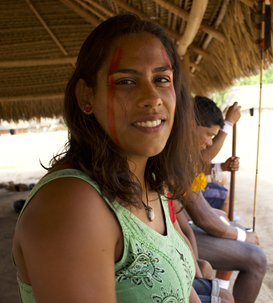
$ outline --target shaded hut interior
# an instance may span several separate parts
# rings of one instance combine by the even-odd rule
[[[261,56],[259,48],[255,42],[257,32],[255,33],[255,18],[259,9],[258,0],[105,0],[5,0],[0,2],[0,119],[10,121],[27,120],[44,117],[52,118],[61,116],[65,87],[76,65],[77,55],[83,42],[93,29],[109,17],[128,11],[159,24],[167,31],[173,40],[188,78],[191,93],[207,96],[215,92],[221,91],[233,85],[237,79],[259,73]],[[264,68],[268,68],[273,62],[273,45],[265,53],[265,59]]]

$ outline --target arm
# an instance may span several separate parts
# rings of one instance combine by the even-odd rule
[[[189,302],[192,303],[201,303],[201,301],[193,287],[191,289],[190,298]]]
[[[220,129],[219,133],[213,138],[213,142],[212,146],[208,147],[204,150],[202,152],[202,156],[204,163],[210,163],[214,157],[218,154],[222,147],[227,136],[227,133],[224,132]],[[241,116],[240,110],[242,106],[238,106],[238,102],[235,102],[228,110],[226,115],[226,119],[225,120],[234,124],[238,122]]]
[[[25,261],[28,275],[38,303],[54,302],[107,302],[116,303],[115,284],[115,255],[122,233],[115,217],[105,202],[93,187],[80,179],[72,178],[63,178],[50,182],[39,190],[27,208],[19,224],[22,254]]]
[[[238,157],[229,157],[225,162],[221,163],[221,170],[224,171],[238,171],[239,169],[239,162],[240,158]],[[210,175],[212,168],[216,165],[213,163],[209,163],[211,164],[206,164],[204,170],[202,171],[206,174],[204,175]]]
[[[226,212],[219,209],[213,208],[212,209],[220,218],[220,216],[224,217],[228,222],[229,220],[228,216]]]
[[[215,237],[231,239],[236,240],[237,238],[237,229],[224,223],[220,218],[213,210],[212,208],[207,202],[200,191],[192,192],[190,197],[190,201],[187,205],[187,210],[196,225],[205,231],[210,235]],[[246,242],[252,243],[258,245],[259,243],[258,239],[256,234],[248,232],[245,234],[247,235]]]
[[[179,225],[177,219],[174,224],[173,222],[173,224],[174,226],[177,231],[185,241],[186,243],[190,249],[192,253],[194,259],[196,270],[196,276],[199,277],[203,277],[200,269],[196,259],[195,254],[191,245],[190,241],[188,239],[183,233]]]

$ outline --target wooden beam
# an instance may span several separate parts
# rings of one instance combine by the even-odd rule
[[[193,41],[199,29],[203,19],[204,14],[206,10],[208,2],[208,0],[193,0],[189,17],[185,31],[182,37],[180,38],[178,47],[177,48],[178,55],[181,56],[185,55],[189,46]]]
[[[226,13],[227,7],[229,3],[229,0],[224,0],[222,3],[219,13],[218,10],[218,5],[216,6],[214,10],[214,14],[216,14],[218,11],[218,15],[216,20],[214,24],[214,26],[217,30],[218,27],[222,22]],[[206,50],[208,46],[213,38],[211,35],[207,35],[207,36],[202,46],[202,50]],[[196,59],[195,64],[198,66],[202,58],[202,56],[200,53]],[[199,71],[195,66],[192,66],[192,73],[196,72],[195,71],[195,69]],[[218,3],[220,3],[219,1]]]
[[[210,59],[210,54],[194,44],[191,44],[189,47],[191,51],[193,51],[201,55],[206,59]]]
[[[71,9],[77,14],[83,18],[88,22],[94,25],[95,27],[99,25],[101,22],[79,6],[72,1],[68,0],[60,0],[61,2]]]
[[[0,97],[0,102],[20,101],[29,101],[47,99],[55,99],[64,98],[64,93],[56,93],[54,94],[49,94],[33,95],[15,96],[4,97]]]
[[[112,2],[113,2],[120,6],[127,11],[129,11],[141,17],[143,17],[147,18],[147,17],[144,13],[139,10],[134,8],[120,0],[112,0]],[[209,59],[210,58],[210,54],[195,45],[190,45],[189,48],[193,51],[197,53],[202,55],[205,59]],[[170,36],[178,41],[179,41],[181,37],[178,33],[173,31],[165,26],[161,25],[158,21],[154,23],[158,23]]]
[[[84,0],[89,3],[103,12],[107,15],[111,17],[116,15],[113,13],[115,12],[113,12],[110,10],[104,7],[97,2],[92,0]]]
[[[182,67],[182,69],[189,85],[190,85],[191,81],[190,74],[190,61],[189,54],[188,52],[183,56],[183,60],[180,60],[180,67]]]
[[[103,15],[96,11],[91,7],[82,1],[80,0],[75,0],[75,1],[88,10],[94,14],[102,20],[104,21],[108,18],[104,16]]]
[[[189,13],[178,6],[168,1],[164,0],[152,0],[167,10],[175,14],[183,19],[188,20],[190,19],[190,13]],[[226,39],[223,33],[220,32],[211,26],[203,22],[202,22],[200,27],[199,30],[203,31],[211,35],[218,40],[223,43],[224,43]]]
[[[68,57],[55,58],[51,59],[45,58],[47,59],[36,59],[16,60],[10,60],[0,61],[0,68],[6,68],[21,67],[40,66],[54,65],[63,64],[75,64],[77,60],[77,56],[70,57],[66,56]]]
[[[254,7],[255,2],[252,0],[239,0],[244,3],[248,6],[252,8]]]
[[[201,67],[197,64],[193,62],[192,63],[190,60],[189,65],[194,68],[198,71],[202,70],[201,69]]]
[[[112,2],[123,8],[124,10],[134,13],[139,16],[142,17],[148,18],[147,17],[142,11],[141,11],[129,5],[121,0],[111,0],[111,2]]]
[[[67,56],[68,54],[63,47],[56,37],[52,32],[40,15],[34,7],[30,2],[30,0],[25,0],[26,2],[29,6],[38,19],[41,23],[48,33],[52,38],[64,55]]]
[[[191,44],[189,47],[192,51],[203,56],[205,59],[209,59],[210,58],[210,54],[201,48],[194,44]],[[177,47],[179,47],[179,41],[181,37],[178,33],[173,31],[157,22],[155,23],[157,23],[168,33],[170,37],[177,40],[176,45],[177,43]]]

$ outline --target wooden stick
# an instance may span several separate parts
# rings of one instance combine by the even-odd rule
[[[147,17],[144,12],[141,11],[128,4],[121,0],[112,0],[112,2],[123,8],[123,9],[131,12],[136,14],[141,17],[146,17],[147,19]]]
[[[74,2],[70,0],[60,0],[62,3],[71,9],[77,14],[83,18],[87,21],[95,26],[97,26],[101,23],[98,19],[94,17],[88,12],[83,9],[78,5]]]
[[[223,1],[221,6],[220,11],[214,24],[214,28],[217,29],[222,22],[225,16],[228,4],[229,4],[229,0],[224,0],[226,1]],[[213,38],[211,35],[207,35],[207,36],[202,46],[202,50],[206,50],[208,46]],[[195,61],[195,62],[197,66],[200,62],[202,58],[202,55],[198,54],[197,58]],[[192,74],[195,72],[196,69],[198,72],[198,69],[194,67],[193,66],[191,70]],[[216,6],[215,9],[219,9],[220,8]],[[215,15],[216,13],[218,11],[215,11]]]
[[[260,129],[261,113],[261,109],[262,91],[262,84],[263,66],[263,58],[264,50],[265,49],[261,48],[261,52],[260,75],[260,85],[259,104],[259,109],[258,128],[257,149],[256,158],[256,165],[255,184],[254,199],[253,218],[253,231],[255,231],[256,216],[257,202],[257,192],[258,174],[259,155],[260,133]]]
[[[235,171],[231,171],[230,187],[230,191],[229,212],[229,219],[232,223],[233,219],[234,207],[235,187]],[[232,147],[232,157],[236,157],[236,124],[234,124],[233,129]]]
[[[258,175],[259,153],[260,135],[260,131],[261,111],[262,91],[263,75],[263,67],[264,53],[264,49],[262,45],[260,45],[261,52],[260,71],[260,84],[259,105],[259,109],[258,128],[257,147],[256,160],[256,164],[255,185],[254,197],[253,218],[253,231],[255,231],[256,216],[257,202],[257,191]],[[261,35],[261,41],[264,41],[265,35],[264,36],[265,30],[265,22],[264,18],[265,14],[265,3],[263,0],[262,5],[262,14]]]
[[[210,59],[210,54],[201,48],[194,44],[191,44],[189,47],[191,50],[203,56],[204,59]]]
[[[104,7],[95,1],[91,0],[87,0],[85,1],[89,3],[100,10],[106,14],[111,17],[115,15],[115,13]]]
[[[91,12],[99,18],[104,21],[108,18],[104,16],[94,9],[88,5],[83,2],[84,1],[79,0],[75,0],[76,2],[85,8],[89,11]]]
[[[166,9],[170,12],[173,13],[183,19],[188,20],[189,20],[191,14],[181,8],[177,5],[174,4],[169,1],[163,0],[154,0],[154,2],[158,4],[162,7]],[[202,22],[200,27],[199,30],[206,32],[206,33],[211,35],[218,40],[223,43],[224,43],[226,39],[223,33],[222,33],[211,26],[203,22]],[[118,0],[113,0],[113,2],[116,2]]]
[[[169,10],[169,12],[173,13],[179,17],[186,20],[189,20],[191,14],[181,8],[177,5],[171,3],[171,2],[163,0],[154,0],[154,2],[158,4],[162,7],[168,10]],[[215,29],[211,26],[207,24],[202,22],[200,27],[199,30],[203,31],[211,35],[218,40],[223,43],[224,43],[226,39],[223,33]],[[133,7],[121,0],[112,0],[112,1],[121,7],[126,10],[134,13],[142,17],[146,17],[147,18],[143,12]]]
[[[145,18],[147,18],[147,16],[141,11],[133,7],[121,0],[114,0],[111,2],[113,2],[127,11],[134,13],[139,16]],[[199,47],[197,45],[191,44],[189,47],[192,51],[203,56],[205,60],[206,59],[210,59],[210,54]],[[155,21],[154,22],[159,24],[170,36],[178,41],[181,39],[181,35],[178,33],[159,23]],[[69,1],[67,0],[60,0],[63,1]],[[186,14],[188,14],[189,15],[190,14],[186,12]],[[179,44],[179,42],[176,43]]]
[[[251,0],[239,0],[244,3],[248,6],[252,8],[254,7],[255,1]]]
[[[201,71],[201,67],[197,64],[191,61],[189,63],[191,67],[192,67],[198,71]]]
[[[52,32],[43,19],[34,7],[30,2],[29,0],[25,0],[31,9],[43,26],[48,33],[54,41],[65,56],[68,56],[68,54],[63,47],[56,37]]]
[[[197,0],[192,1],[192,5],[188,22],[184,33],[182,37],[180,38],[178,47],[177,48],[178,55],[181,56],[185,55],[189,46],[193,41],[199,29],[208,4],[208,0],[203,0],[199,1]]]
[[[31,101],[36,100],[51,99],[55,99],[64,98],[64,93],[53,93],[55,94],[50,94],[32,95],[16,96],[0,97],[0,102],[17,101]]]
[[[209,53],[196,45],[197,44],[191,44],[189,47],[191,50],[192,51],[203,56],[204,59],[210,59],[210,53]],[[172,38],[176,40],[177,40],[176,43],[178,46],[181,36],[180,34],[174,31],[173,31],[167,27],[155,21],[155,23],[158,23],[170,36]]]
[[[34,66],[43,66],[50,65],[69,64],[73,64],[77,61],[77,57],[75,56],[66,56],[68,57],[63,57],[48,59],[50,58],[40,59],[34,59],[16,60],[12,60],[0,61],[0,67],[3,68],[19,67]]]

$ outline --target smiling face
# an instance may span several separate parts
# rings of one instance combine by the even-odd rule
[[[212,142],[213,137],[217,135],[220,129],[220,126],[218,125],[212,125],[211,127],[199,126],[198,127],[199,138],[200,146],[200,150],[204,150],[205,149],[209,146],[212,146],[213,142],[213,140]]]
[[[160,40],[148,33],[143,33],[123,36],[119,39],[119,43],[113,45],[106,60],[97,75],[97,86],[95,92],[90,90],[89,98],[92,109],[97,121],[107,134],[127,153],[128,157],[132,156],[149,157],[156,155],[163,150],[170,134],[172,127],[174,118],[176,99],[173,84],[173,72],[168,57]]]

